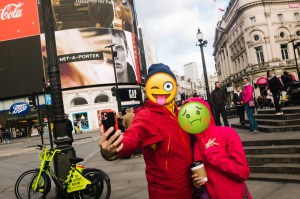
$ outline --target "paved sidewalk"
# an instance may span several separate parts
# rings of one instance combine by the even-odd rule
[[[148,199],[147,184],[145,177],[145,165],[142,157],[122,160],[118,160],[110,162],[104,160],[99,153],[99,147],[97,143],[99,139],[99,134],[98,132],[75,135],[74,136],[75,141],[74,146],[78,157],[82,157],[85,158],[85,168],[91,167],[98,168],[106,172],[111,179],[112,191],[111,199]],[[27,142],[27,140],[16,140],[9,144],[0,145],[0,168],[2,172],[0,172],[0,198],[11,199],[15,198],[14,193],[14,183],[20,174],[29,169],[38,167],[39,162],[37,154],[41,151],[35,150],[33,146],[40,143],[40,139],[39,137],[34,140]],[[291,199],[300,198],[300,184],[256,181],[247,181],[248,186],[254,199]],[[248,134],[248,131],[238,129],[237,131],[242,139],[243,140],[247,140],[282,139],[292,139],[299,138],[300,132],[288,133],[268,133]],[[55,195],[54,190],[48,195],[47,199],[54,199]],[[45,138],[45,143],[49,143],[49,139]],[[230,123],[234,122],[235,118],[229,120]],[[53,183],[51,187],[55,187]],[[12,154],[5,154],[9,152]]]

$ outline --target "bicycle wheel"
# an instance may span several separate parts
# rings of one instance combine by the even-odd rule
[[[15,194],[18,199],[29,199],[38,198],[42,199],[46,197],[51,188],[51,182],[49,177],[46,173],[42,173],[42,175],[38,184],[37,190],[36,191],[32,190],[32,185],[37,176],[38,176],[39,170],[35,169],[31,170],[29,170],[20,175],[20,176],[17,180],[15,186]]]
[[[89,168],[83,170],[83,175],[92,182],[92,184],[87,186],[87,188],[81,192],[82,195],[84,199],[94,198],[94,199],[98,198],[97,199],[101,198],[102,199],[109,199],[110,197],[111,191],[111,187],[110,180],[107,174],[101,170],[97,169]]]

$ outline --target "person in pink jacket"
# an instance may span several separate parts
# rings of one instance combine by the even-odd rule
[[[250,172],[240,137],[233,128],[216,126],[212,116],[209,104],[201,98],[191,98],[186,100],[181,108],[184,109],[186,104],[190,102],[198,102],[205,106],[209,110],[210,120],[203,116],[206,110],[200,109],[200,122],[199,127],[203,122],[209,123],[205,130],[194,135],[194,144],[192,144],[194,152],[194,161],[203,161],[207,174],[208,181],[205,182],[204,178],[199,177],[196,173],[193,176],[194,184],[197,188],[206,187],[210,199],[243,199],[245,198],[250,199],[252,198],[245,183],[249,176]],[[185,113],[190,119],[192,114],[192,113],[187,112]],[[196,125],[196,119],[193,119],[192,123]],[[196,108],[190,110],[198,111]],[[199,115],[199,110],[197,114]]]
[[[248,83],[248,79],[244,77],[243,81],[244,87],[243,85],[242,94],[242,101],[245,108],[246,113],[250,124],[250,132],[251,134],[260,132],[258,130],[258,126],[256,120],[254,116],[254,106],[255,106],[254,102],[253,93],[254,89],[250,83]]]

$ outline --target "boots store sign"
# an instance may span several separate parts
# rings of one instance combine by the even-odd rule
[[[10,110],[11,114],[19,116],[17,115],[23,115],[27,114],[30,110],[30,105],[27,103],[23,102],[19,102],[14,104],[10,107]]]
[[[26,37],[40,34],[39,22],[38,17],[37,0],[1,0],[0,3],[0,41],[10,40],[13,39]]]

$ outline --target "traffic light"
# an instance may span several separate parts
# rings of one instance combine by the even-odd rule
[[[112,94],[112,96],[116,96],[116,88],[114,87],[111,88]]]
[[[34,93],[33,93],[31,94],[30,94],[28,98],[30,106],[35,109],[37,108],[36,102],[36,98]]]

